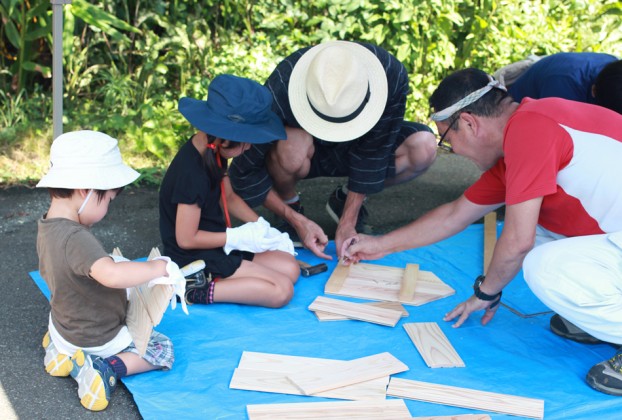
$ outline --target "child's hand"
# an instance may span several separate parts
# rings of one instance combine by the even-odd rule
[[[187,316],[189,314],[187,308],[184,296],[185,292],[186,280],[177,264],[170,260],[170,258],[165,256],[155,257],[154,260],[163,260],[167,262],[166,269],[168,276],[164,276],[151,280],[148,284],[149,287],[153,287],[157,284],[162,284],[173,285],[175,294],[171,297],[171,308],[174,310],[176,306],[177,297],[179,297],[182,305],[182,309]]]

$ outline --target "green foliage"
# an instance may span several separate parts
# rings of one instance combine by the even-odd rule
[[[138,166],[164,168],[193,129],[176,110],[177,100],[183,96],[205,98],[210,81],[218,74],[231,73],[264,81],[280,59],[299,48],[332,39],[341,39],[374,43],[384,47],[404,63],[410,74],[411,93],[407,106],[407,118],[429,123],[427,99],[442,78],[456,69],[468,66],[478,67],[490,72],[530,54],[545,55],[560,51],[596,51],[622,55],[622,2],[614,0],[401,0],[155,0],[147,2],[136,0],[74,0],[64,7],[63,51],[65,131],[86,128],[104,131],[120,139],[124,154]],[[51,90],[49,80],[51,61],[51,8],[48,0],[0,0],[0,123],[0,148],[14,142],[17,137],[32,137],[32,126],[40,136],[50,136]],[[156,174],[144,178],[157,180]]]
[[[0,78],[0,90],[19,92],[32,81],[33,77],[32,73],[37,73],[44,77],[49,78],[51,74],[50,66],[43,63],[46,57],[40,53],[47,47],[46,38],[51,32],[51,22],[47,12],[49,8],[49,0],[30,2],[11,0],[0,0],[0,19],[3,23],[0,27],[0,63],[2,68],[9,71],[3,73],[12,76],[9,83],[6,77]]]

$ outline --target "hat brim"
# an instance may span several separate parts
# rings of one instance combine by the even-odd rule
[[[384,67],[375,55],[368,49],[357,43],[345,41],[332,41],[317,45],[308,50],[297,62],[292,71],[288,87],[288,94],[291,108],[296,120],[304,130],[319,139],[332,142],[338,142],[351,141],[364,135],[374,127],[381,117],[386,107],[388,92],[388,84]],[[309,67],[316,55],[324,49],[336,45],[346,48],[364,64],[368,74],[370,97],[363,110],[354,118],[346,122],[330,122],[320,117],[312,108],[307,97],[306,86],[306,80]]]
[[[179,111],[186,119],[192,125],[199,130],[222,139],[238,142],[257,144],[266,143],[276,140],[284,140],[286,136],[285,130],[283,124],[276,114],[270,113],[268,120],[252,124],[240,122],[236,122],[215,113],[207,106],[207,101],[199,100],[193,98],[185,97],[179,100],[178,107]]]
[[[35,187],[77,189],[111,190],[123,187],[132,183],[141,175],[138,172],[123,164],[110,167],[90,168],[58,168],[52,167],[48,172],[39,182]]]

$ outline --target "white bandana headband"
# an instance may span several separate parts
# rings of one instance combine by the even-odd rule
[[[489,83],[485,86],[469,94],[454,104],[438,112],[432,114],[430,118],[434,121],[442,121],[447,119],[456,112],[473,103],[482,97],[487,93],[494,88],[500,89],[507,92],[507,88],[501,83],[493,78],[492,76],[488,75]]]

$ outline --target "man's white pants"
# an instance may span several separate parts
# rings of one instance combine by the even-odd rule
[[[622,232],[559,239],[548,237],[549,242],[541,235],[547,231],[539,228],[535,248],[528,254],[523,263],[524,278],[532,291],[545,305],[589,334],[604,341],[622,345]]]

